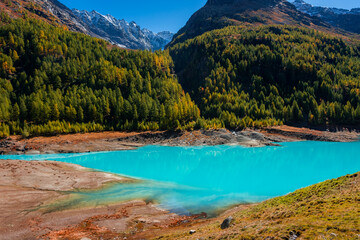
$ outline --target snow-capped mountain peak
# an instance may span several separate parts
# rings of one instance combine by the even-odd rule
[[[174,34],[169,31],[163,31],[156,34],[169,42],[171,41],[174,35]]]
[[[149,49],[156,50],[164,48],[166,44],[170,42],[173,36],[173,34],[169,32],[162,32],[157,34],[147,29],[141,29],[134,21],[128,22],[123,19],[117,19],[110,14],[104,15],[95,11],[89,12],[85,10],[81,10],[73,9],[73,13],[85,23],[88,27],[96,36],[107,40],[114,44],[125,47],[131,49]]]
[[[307,14],[311,16],[319,18],[337,28],[341,28],[347,31],[356,33],[360,33],[360,8],[355,8],[350,10],[346,9],[332,8],[316,6],[310,5],[312,4],[307,3],[303,0],[296,0],[292,2],[292,3],[298,10]]]
[[[360,13],[360,9],[354,9],[350,10],[346,9],[334,8],[315,6],[311,4],[307,3],[303,0],[294,0],[292,3],[297,9],[312,16],[315,16],[322,17],[328,14],[333,14],[337,15],[346,14],[358,14]]]

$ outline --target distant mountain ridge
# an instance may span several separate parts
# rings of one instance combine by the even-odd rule
[[[1,9],[13,17],[20,17],[26,15],[38,18],[54,24],[58,24],[67,26],[69,30],[84,33],[88,35],[106,40],[113,44],[123,48],[147,50],[156,50],[164,48],[165,45],[170,42],[174,34],[168,31],[155,33],[147,29],[141,28],[134,22],[129,22],[117,19],[110,15],[104,15],[94,11],[89,12],[85,10],[81,11],[76,9],[71,10],[63,4],[56,0],[33,0],[29,1],[23,0],[10,0],[6,2],[0,2]]]
[[[129,23],[123,19],[121,20],[114,17],[110,15],[103,15],[95,11],[87,12],[89,11],[83,10],[73,9],[72,11],[87,27],[91,32],[100,37],[107,40],[112,43],[121,47],[133,49],[150,49],[155,50],[162,49],[167,43],[171,41],[173,34],[168,31],[161,32],[155,33],[147,29],[142,29],[133,21]]]
[[[347,9],[337,8],[314,6],[311,4],[307,3],[303,0],[296,0],[292,2],[295,7],[299,10],[312,16],[323,17],[329,14],[334,14],[338,15],[343,14],[353,14],[355,15],[360,14],[360,8],[354,8],[349,10]]]
[[[302,0],[296,0],[292,3],[298,10],[311,16],[316,17],[331,24],[332,26],[344,29],[344,30],[356,33],[360,33],[360,8],[354,8],[350,10],[347,9],[333,8],[314,6]]]

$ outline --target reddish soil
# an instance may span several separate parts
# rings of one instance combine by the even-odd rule
[[[0,239],[80,239],[86,237],[92,239],[146,239],[171,233],[178,232],[191,238],[189,230],[203,226],[211,222],[221,222],[229,212],[215,219],[204,219],[205,215],[185,217],[170,213],[142,200],[104,205],[54,211],[46,211],[40,207],[71,197],[67,191],[78,189],[96,189],[102,187],[111,182],[128,182],[133,180],[107,173],[95,172],[77,165],[49,161],[43,162],[32,161],[0,160]],[[28,139],[13,137],[0,141],[0,150],[4,153],[33,153],[103,151],[113,150],[130,149],[148,144],[177,145],[199,145],[242,144],[248,146],[262,146],[277,142],[306,140],[329,141],[355,141],[359,139],[359,133],[347,131],[335,132],[323,131],[285,126],[262,129],[261,131],[248,130],[240,132],[232,132],[225,130],[218,130],[183,132],[155,132],[135,133],[109,132],[65,135],[52,137],[39,137]],[[238,208],[246,208],[249,206],[240,206]]]
[[[28,139],[24,139],[19,136],[13,136],[6,139],[0,140],[0,154],[21,154],[25,153],[29,154],[52,153],[66,153],[85,152],[108,151],[127,150],[151,144],[177,146],[202,145],[240,144],[248,146],[258,146],[266,144],[247,138],[236,139],[234,135],[229,131],[222,129],[218,130],[184,132],[158,131],[137,133],[139,132],[104,132],[96,133],[74,134],[62,135],[51,137],[36,137]]]
[[[19,136],[13,136],[9,138],[0,140],[0,154],[25,154],[56,153],[68,153],[106,151],[128,150],[147,145],[187,146],[217,145],[228,144],[236,144],[251,147],[258,147],[268,145],[274,145],[274,142],[296,141],[303,140],[347,142],[359,140],[359,132],[341,131],[336,132],[322,131],[305,128],[299,128],[287,126],[278,126],[255,130],[249,129],[237,132],[231,132],[225,129],[213,130],[181,131],[171,132],[173,131],[135,132],[108,132],[77,134],[72,134],[49,137],[36,137],[28,139],[24,139]]]
[[[19,136],[14,136],[0,141],[0,152],[7,153],[16,153],[26,152],[35,153],[39,152],[44,153],[67,153],[78,152],[101,151],[105,151],[126,150],[141,146],[141,144],[136,144],[116,142],[112,143],[108,140],[132,136],[139,134],[134,132],[130,133],[120,132],[102,132],[98,133],[71,134],[48,137],[36,137],[28,139],[24,139]]]
[[[68,191],[82,189],[95,189],[101,187],[105,187],[104,184],[112,182],[126,182],[134,180],[107,173],[95,172],[77,165],[50,161],[40,162],[34,161],[0,160],[0,239],[79,239],[86,237],[93,239],[117,239],[125,237],[129,239],[134,238],[139,234],[149,230],[154,231],[179,225],[184,222],[190,221],[198,216],[184,217],[168,212],[142,200],[104,205],[85,206],[80,208],[59,209],[55,211],[48,210],[47,205],[72,197]]]
[[[356,141],[360,139],[360,133],[356,131],[352,131],[346,130],[333,132],[329,131],[322,131],[313,129],[305,128],[301,128],[284,125],[285,126],[278,126],[266,128],[261,131],[264,134],[269,137],[276,137],[283,138],[284,141],[293,139],[294,140],[304,140],[319,141],[342,142],[347,142]]]

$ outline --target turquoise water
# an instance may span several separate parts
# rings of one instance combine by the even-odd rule
[[[234,204],[256,202],[289,193],[301,188],[333,178],[360,171],[360,142],[348,143],[310,142],[303,142],[283,143],[281,147],[248,148],[239,146],[172,147],[154,146],[147,146],[135,150],[110,152],[71,154],[34,155],[0,156],[3,159],[42,160],[52,160],[78,164],[86,167],[119,174],[145,180],[136,183],[120,184],[113,185],[108,188],[92,192],[79,192],[71,202],[63,203],[63,207],[90,202],[101,204],[108,202],[141,198],[156,201],[160,206],[175,212],[184,214],[206,212],[211,213]]]

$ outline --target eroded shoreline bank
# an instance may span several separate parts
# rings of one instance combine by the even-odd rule
[[[102,188],[106,184],[113,182],[121,184],[132,180],[123,177],[107,173],[97,172],[72,164],[48,161],[39,162],[35,161],[0,160],[0,193],[2,197],[0,201],[0,239],[7,239],[155,239],[207,239],[234,238],[251,236],[260,238],[281,239],[294,235],[312,239],[316,236],[336,237],[352,239],[360,234],[359,230],[355,228],[358,222],[358,215],[359,173],[331,180],[302,189],[290,194],[255,204],[246,204],[233,207],[214,218],[206,218],[206,214],[191,216],[181,216],[158,208],[155,204],[142,200],[137,200],[108,204],[102,204],[91,206],[81,206],[76,208],[56,209],[49,211],[41,207],[60,201],[69,196],[63,192],[81,189],[92,190]],[[231,216],[235,219],[226,230],[219,226],[226,218]],[[342,218],[346,211],[347,218]],[[328,218],[329,213],[332,217]]]
[[[359,140],[360,133],[353,131],[340,131],[336,132],[322,131],[305,128],[299,128],[287,126],[281,126],[279,127],[271,127],[258,130],[247,130],[236,132],[232,132],[226,129],[212,130],[182,131],[165,131],[143,132],[108,132],[77,134],[72,134],[49,137],[36,137],[28,139],[24,139],[19,136],[15,136],[5,139],[0,140],[0,154],[16,155],[19,154],[40,154],[63,153],[76,153],[106,151],[128,150],[147,145],[186,146],[192,146],[234,144],[250,147],[258,147],[270,145],[283,142],[308,140],[319,141],[344,142],[350,142]]]
[[[53,210],[49,210],[45,207],[71,197],[70,191],[87,190],[95,190],[101,188],[110,183],[122,183],[131,184],[131,179],[108,173],[95,171],[77,165],[59,162],[47,161],[36,161],[0,160],[0,178],[1,182],[0,189],[0,239],[57,239],[61,238],[72,239],[80,239],[93,234],[97,236],[105,235],[107,239],[120,236],[125,237],[147,229],[168,227],[172,225],[176,225],[185,220],[190,221],[198,216],[181,216],[158,208],[155,204],[141,200],[135,200],[109,204],[103,204]]]
[[[163,234],[174,228],[178,231],[187,232],[189,228],[213,222],[223,218],[224,214],[214,219],[205,219],[204,215],[194,216],[180,216],[162,209],[157,208],[155,204],[143,200],[139,200],[101,205],[45,212],[40,206],[59,201],[69,196],[65,192],[80,189],[98,189],[112,182],[121,183],[131,181],[127,178],[102,172],[95,172],[77,165],[50,161],[40,162],[36,161],[0,160],[0,193],[2,197],[0,201],[1,210],[0,217],[0,236],[9,239],[44,239],[78,239],[91,236],[96,238],[104,235],[106,239],[121,238],[134,239],[151,237]],[[258,131],[250,130],[239,132],[232,132],[225,130],[216,130],[185,132],[156,132],[134,133],[111,132],[63,135],[54,137],[40,137],[28,139],[20,139],[16,137],[0,141],[0,152],[5,154],[71,153],[95,151],[108,151],[132,149],[150,144],[173,146],[191,146],[237,144],[252,147],[272,145],[276,142],[283,142],[307,140],[341,142],[349,142],[358,140],[360,133],[347,131],[335,132],[329,132],[284,126],[264,129]],[[230,213],[250,208],[254,205],[244,205],[230,209]]]

